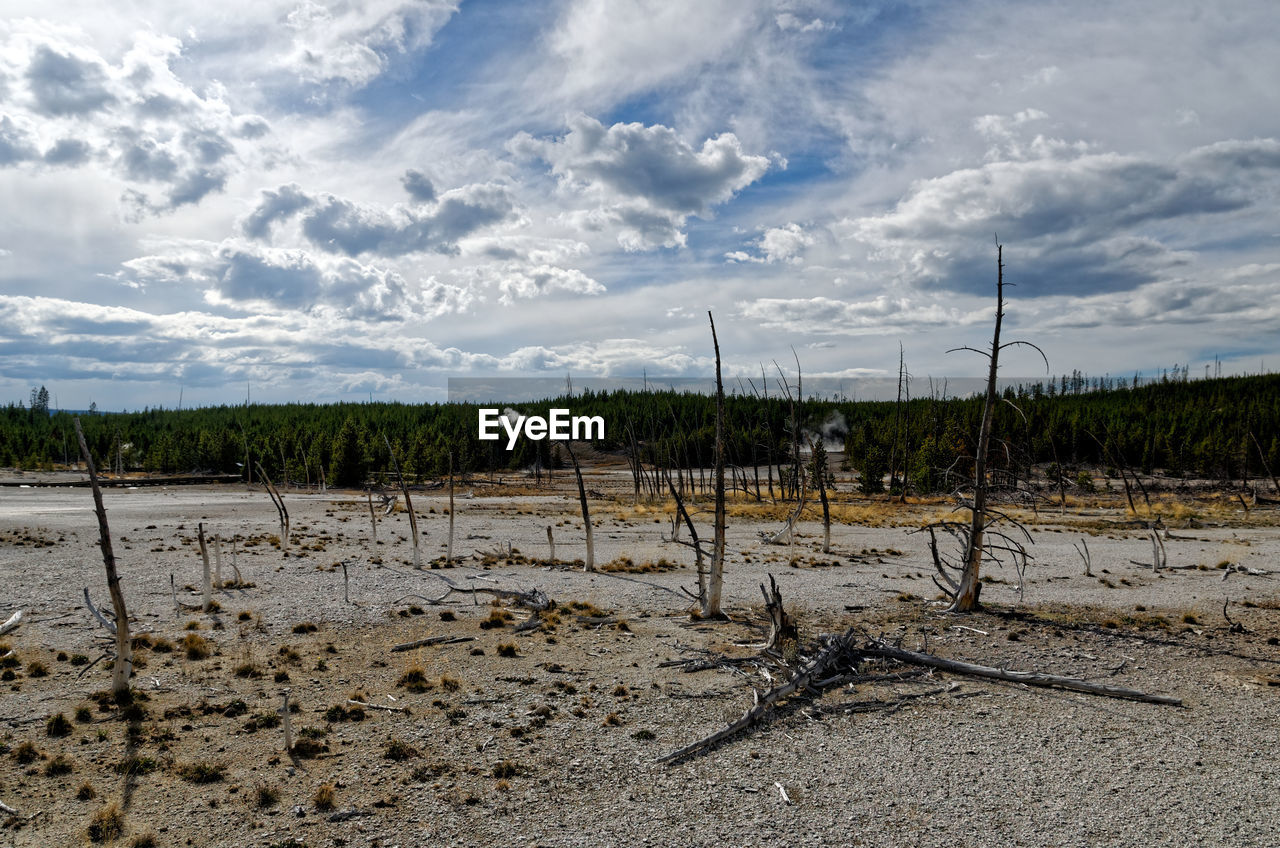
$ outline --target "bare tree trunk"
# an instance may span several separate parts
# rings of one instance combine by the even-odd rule
[[[202,523],[198,523],[198,539],[202,562],[202,588],[203,600],[202,609],[206,612],[210,611],[212,604],[212,585],[209,555]]]
[[[445,567],[452,567],[452,556],[455,522],[455,485],[453,469],[453,454],[450,450],[448,462],[448,485],[449,507],[449,519],[445,563]]]
[[[975,463],[974,488],[971,519],[963,569],[959,587],[951,609],[957,612],[972,611],[978,607],[981,588],[980,573],[987,517],[986,504],[988,491],[987,468],[988,452],[997,393],[998,360],[1000,349],[1000,334],[1003,316],[1003,275],[1002,246],[997,245],[997,309],[989,362],[989,371]]]
[[[128,615],[124,598],[119,581],[106,513],[97,479],[96,468],[81,428],[79,418],[75,417],[73,422],[80,448],[85,459],[91,485],[100,534],[100,545],[111,599],[116,621],[116,656],[113,664],[112,681],[112,690],[117,699],[126,699],[130,693],[130,679],[132,668],[131,646]]]
[[[290,518],[281,496],[262,466],[258,463],[259,476],[262,480],[267,491],[278,511],[281,531],[280,538],[282,551],[287,552],[289,546],[290,526]]]
[[[724,397],[721,370],[721,358],[712,313],[708,311],[716,363],[716,370],[715,483],[714,531],[711,561],[707,589],[701,613],[704,618],[722,616],[721,603],[725,549],[726,519],[724,472]]]
[[[376,513],[372,501],[371,487],[366,490],[368,507],[371,521],[371,543],[377,545],[377,528]]]
[[[416,520],[416,516],[412,505],[411,498],[397,460],[395,453],[390,444],[389,440],[384,433],[384,438],[401,490],[406,502],[406,508],[408,513],[412,540],[414,560],[414,569],[420,569],[419,535]]]
[[[580,504],[584,522],[586,541],[586,557],[583,571],[595,572],[593,536],[588,502],[579,463],[569,441],[565,443],[574,468],[580,499]]]
[[[553,564],[556,562],[555,544],[554,540],[553,531],[551,525],[547,525],[546,528],[547,539],[549,548],[549,562]]]
[[[814,472],[818,479],[819,496],[823,514],[823,528],[824,532],[822,550],[825,555],[830,553],[831,524],[829,503],[826,492],[826,454],[824,445],[820,448],[822,436],[820,436],[811,442],[811,457],[821,457],[821,465],[816,460],[814,464]]]

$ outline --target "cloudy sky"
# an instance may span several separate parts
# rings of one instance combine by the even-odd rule
[[[449,376],[706,376],[711,366],[706,310],[714,310],[727,370],[744,375],[797,352],[807,375],[852,378],[895,371],[899,341],[915,376],[980,374],[978,357],[944,353],[958,344],[983,344],[993,315],[995,234],[1006,246],[1009,334],[1038,341],[1055,371],[1125,374],[1222,359],[1232,371],[1280,367],[1280,6],[1271,0],[1211,2],[837,2],[833,0],[347,0],[0,2],[0,401],[17,400],[44,383],[63,407],[117,409],[242,401],[249,384],[255,401],[366,399],[442,400]],[[1021,354],[1007,361],[1008,374],[1043,374],[1043,363]]]

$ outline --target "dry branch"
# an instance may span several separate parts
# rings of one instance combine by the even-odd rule
[[[18,610],[0,626],[0,636],[7,634],[17,628],[22,623],[24,616],[23,610]]]
[[[406,707],[396,707],[374,704],[369,703],[354,699],[348,699],[347,703],[362,707],[364,708],[409,714],[410,710]]]
[[[116,634],[117,629],[115,623],[109,620],[95,607],[90,598],[88,586],[83,589],[86,606],[90,613],[112,634]]]
[[[396,645],[391,648],[391,652],[402,652],[421,647],[440,644],[451,644],[471,641],[475,641],[476,637],[466,636],[436,636]]]

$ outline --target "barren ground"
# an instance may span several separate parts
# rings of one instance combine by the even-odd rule
[[[109,684],[109,635],[85,611],[82,590],[109,608],[88,489],[0,487],[0,620],[22,608],[26,621],[1,640],[11,652],[0,697],[0,801],[19,811],[0,830],[0,845],[89,845],[93,819],[117,804],[121,845],[199,846],[636,845],[1280,845],[1280,583],[1273,574],[1224,573],[1223,562],[1279,575],[1276,512],[1220,502],[1168,505],[1168,572],[1152,573],[1150,542],[1113,501],[1079,502],[1032,517],[1035,560],[1020,591],[1013,569],[992,568],[983,591],[987,612],[957,617],[940,612],[924,535],[909,531],[944,508],[841,496],[831,555],[820,553],[821,527],[813,511],[794,547],[763,545],[757,532],[778,528],[785,507],[738,505],[731,511],[725,597],[730,623],[693,622],[682,588],[696,584],[690,549],[670,543],[667,505],[634,506],[617,471],[591,473],[597,564],[629,558],[629,572],[587,574],[569,564],[584,555],[581,517],[567,476],[551,489],[480,485],[458,489],[454,569],[413,569],[406,513],[380,518],[375,546],[363,495],[286,493],[294,538],[285,553],[273,544],[277,517],[264,492],[237,486],[104,491],[134,632],[145,635],[134,686],[147,697],[130,715],[92,698]],[[753,667],[689,672],[660,664],[710,651],[746,656],[761,639],[759,586],[772,572],[807,637],[856,627],[949,657],[1075,676],[1181,697],[1175,708],[935,674],[795,698],[766,724],[673,766],[654,760],[736,718],[769,683]],[[184,605],[200,604],[201,567],[196,535],[200,524],[222,538],[223,578],[231,580],[231,539],[245,586],[216,592],[220,612],[175,611],[170,576]],[[542,590],[557,602],[557,614],[532,631],[514,632],[529,613],[513,606],[503,627],[482,627],[496,612],[487,595],[445,594],[446,578],[459,586]],[[439,490],[415,493],[424,564],[444,554],[447,498]],[[292,732],[316,750],[285,753],[278,713],[286,687],[296,705]],[[397,653],[391,646],[432,636],[471,638]],[[189,659],[182,643],[192,633],[209,642],[211,656]],[[1073,544],[1087,537],[1095,576],[1087,578]],[[554,528],[559,564],[547,563],[546,526]],[[352,696],[387,709],[348,711]]]

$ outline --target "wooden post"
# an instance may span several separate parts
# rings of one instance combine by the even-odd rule
[[[546,531],[549,548],[549,560],[553,565],[556,561],[555,544],[553,536],[552,525],[546,525]]]
[[[111,599],[116,620],[116,656],[113,664],[112,691],[118,699],[127,698],[130,692],[130,680],[132,665],[128,615],[124,598],[119,581],[106,513],[97,479],[96,468],[81,428],[79,418],[75,417],[73,422],[80,448],[87,466],[100,533],[100,544]]]

